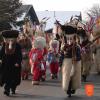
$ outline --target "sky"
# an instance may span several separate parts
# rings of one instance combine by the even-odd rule
[[[51,18],[47,21],[46,28],[47,29],[51,28],[55,25],[54,24],[56,18],[59,22],[60,21],[61,24],[63,24],[67,21],[68,22],[73,14],[73,16],[78,15],[81,13],[78,11],[55,11],[55,13],[54,15],[54,11],[36,11],[36,13],[40,21],[41,21],[41,19],[45,18],[43,17]],[[55,17],[53,16],[55,15]]]
[[[88,9],[90,9],[93,5],[94,4],[100,4],[100,0],[23,0],[21,1],[25,4],[32,4],[33,5],[35,10],[38,11],[46,11],[44,10],[53,11],[81,11],[83,13]]]
[[[91,6],[92,8],[94,4],[100,4],[100,0],[22,0],[22,3],[25,4],[29,4],[33,5],[33,6],[36,12],[37,11],[41,11],[45,12],[45,13],[41,15],[42,14],[37,13],[39,18],[42,16],[43,17],[45,15],[49,15],[47,14],[51,15],[50,11],[51,13],[51,11],[54,12],[55,10],[56,14],[56,18],[57,16],[57,11],[61,11],[65,12],[68,11],[66,12],[72,11],[72,12],[69,16],[69,18],[74,11],[74,14],[81,11],[83,19],[86,19],[87,18],[86,13],[90,8],[91,10]],[[65,15],[60,16],[62,17],[63,20]]]

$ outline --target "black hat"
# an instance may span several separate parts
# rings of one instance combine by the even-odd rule
[[[66,25],[62,25],[61,28],[65,33],[67,35],[75,34],[77,32],[77,28],[69,25],[65,26]]]
[[[19,34],[19,31],[15,30],[6,30],[2,32],[2,36],[5,38],[17,38]]]
[[[83,38],[87,37],[86,32],[84,29],[80,29],[78,30],[77,31],[77,35]]]

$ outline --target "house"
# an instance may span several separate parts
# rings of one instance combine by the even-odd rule
[[[16,11],[22,15],[16,19],[18,20],[15,21],[17,21],[17,25],[20,26],[22,26],[24,22],[24,19],[27,18],[28,18],[31,24],[34,25],[34,21],[36,24],[39,24],[39,21],[35,11],[32,5],[23,5]]]
[[[8,30],[11,29],[11,26],[8,22],[0,21],[0,32],[4,30]]]
[[[51,28],[47,30],[46,29],[45,33],[52,33],[53,29],[54,28]]]
[[[12,29],[15,29],[20,30],[22,26],[24,23],[24,19],[27,18],[28,18],[32,26],[33,24],[34,26],[34,22],[37,24],[39,24],[39,21],[34,9],[32,5],[22,5],[18,10],[17,8],[16,13],[19,13],[20,15],[18,18],[17,16],[16,23],[10,23],[3,21],[5,22],[0,22],[0,31]]]

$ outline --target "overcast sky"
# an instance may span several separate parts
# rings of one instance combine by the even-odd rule
[[[35,10],[38,11],[46,11],[44,10],[53,11],[82,11],[80,12],[85,13],[86,10],[90,9],[93,5],[94,4],[98,4],[99,3],[100,5],[100,0],[22,0],[24,4],[32,4],[33,5]]]
[[[100,4],[100,0],[22,0],[23,4],[29,4],[33,5],[33,6],[36,12],[37,11],[45,11],[45,13],[43,14],[39,14],[38,12],[38,16],[39,18],[41,17],[44,18],[42,17],[46,15],[50,16],[48,15],[50,11],[75,11],[73,12],[81,11],[83,19],[86,19],[87,16],[86,15],[87,10],[88,10],[95,4]],[[62,15],[62,19],[66,20],[64,18],[65,15]],[[56,12],[56,16],[57,18],[57,14]],[[69,18],[71,15],[70,13]],[[48,14],[47,12],[48,10]],[[68,17],[67,15],[66,17]]]
[[[41,22],[41,18],[42,19],[45,17],[51,18],[47,21],[46,28],[47,29],[52,28],[54,26],[55,18],[58,20],[58,22],[59,20],[61,24],[63,24],[67,21],[68,22],[73,14],[73,16],[77,15],[80,15],[80,12],[78,11],[55,11],[55,17],[54,16],[54,11],[37,11],[36,13],[38,17],[38,18]]]

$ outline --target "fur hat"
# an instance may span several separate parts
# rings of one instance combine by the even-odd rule
[[[56,51],[54,52],[58,53],[59,47],[59,41],[57,40],[51,40],[49,44],[50,46],[50,50],[52,51]]]
[[[61,28],[65,33],[67,35],[75,34],[77,32],[77,28],[69,25],[65,26],[66,25],[62,25]]]
[[[19,31],[15,30],[4,30],[6,31],[2,31],[2,36],[5,38],[17,38],[19,34]]]
[[[46,48],[46,39],[43,37],[39,36],[35,38],[33,42],[34,48],[38,48],[43,49],[45,46]]]
[[[82,38],[83,38],[87,37],[86,32],[85,30],[81,28],[82,29],[78,29],[77,31],[77,35],[81,37]]]

